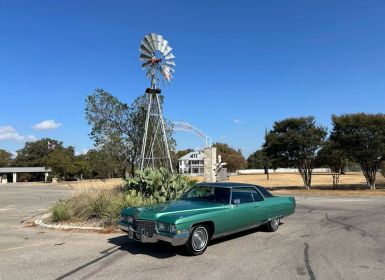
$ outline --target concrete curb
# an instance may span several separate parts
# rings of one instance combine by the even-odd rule
[[[48,224],[44,222],[47,219],[51,216],[51,213],[47,213],[37,218],[34,222],[36,225],[44,228],[62,230],[67,230],[94,231],[103,231],[104,229],[105,228],[99,227],[80,226],[64,225]]]

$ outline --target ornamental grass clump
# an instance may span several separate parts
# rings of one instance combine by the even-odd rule
[[[147,169],[143,171],[137,171],[135,176],[127,181],[126,186],[116,188],[109,190],[103,190],[89,189],[76,192],[69,198],[63,201],[57,202],[51,209],[51,220],[55,222],[86,223],[101,226],[115,226],[123,208],[147,205],[164,202],[178,198],[195,183],[195,181],[181,175],[173,174],[165,169],[157,170],[151,170]]]
[[[54,222],[60,222],[68,220],[71,216],[72,214],[70,211],[68,206],[65,201],[58,201],[51,209],[51,220]]]

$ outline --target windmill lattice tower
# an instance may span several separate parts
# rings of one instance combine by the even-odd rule
[[[161,94],[160,83],[170,82],[176,66],[173,60],[175,57],[171,52],[172,48],[168,45],[168,41],[164,39],[162,35],[151,33],[144,37],[141,43],[140,50],[140,60],[143,60],[142,68],[147,70],[146,77],[150,79],[151,83],[151,87],[146,89],[148,100],[148,104],[141,152],[140,167],[141,170],[148,168],[156,169],[163,167],[173,172],[173,170],[166,128],[162,112],[161,99],[159,95]]]

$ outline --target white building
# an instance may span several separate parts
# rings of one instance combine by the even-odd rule
[[[179,167],[179,173],[184,174],[199,175],[203,175],[204,173],[204,153],[201,151],[193,151],[178,159]]]

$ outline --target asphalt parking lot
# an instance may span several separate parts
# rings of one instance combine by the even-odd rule
[[[31,226],[29,221],[49,208],[52,203],[71,194],[71,189],[49,185],[8,184],[0,186],[0,279],[168,279],[343,279],[385,279],[385,197],[297,197],[297,212],[283,221],[277,232],[269,233],[258,230],[253,230],[214,241],[203,255],[196,257],[185,256],[182,252],[165,244],[145,245],[129,241],[124,234],[105,234],[53,231]]]

